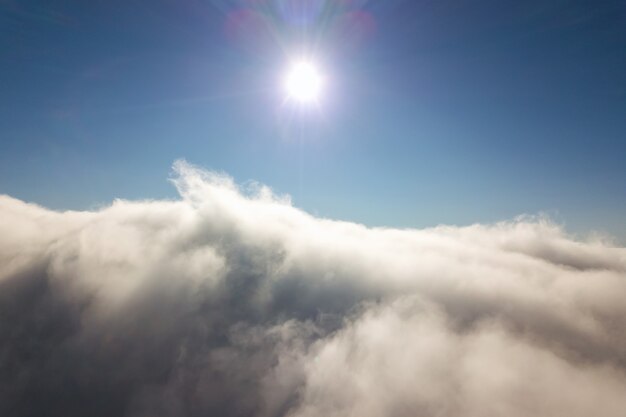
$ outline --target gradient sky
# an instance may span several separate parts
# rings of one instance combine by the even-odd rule
[[[55,209],[95,208],[116,198],[175,198],[175,189],[166,181],[173,161],[180,158],[207,168],[228,173],[238,181],[256,180],[292,196],[293,204],[317,215],[385,226],[414,227],[499,221],[525,214],[546,213],[575,233],[602,231],[626,241],[626,3],[622,1],[566,1],[272,0],[34,1],[0,0],[0,192]],[[304,51],[315,57],[329,79],[319,107],[299,110],[285,103],[281,80],[290,61]]]

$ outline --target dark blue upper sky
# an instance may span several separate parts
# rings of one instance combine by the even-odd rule
[[[153,0],[59,1],[0,0],[0,192],[57,209],[88,209],[118,198],[162,198],[176,195],[167,178],[172,162],[178,158],[232,175],[238,181],[257,180],[293,197],[294,204],[314,214],[378,225],[413,227],[506,220],[521,214],[547,213],[574,232],[604,231],[626,239],[626,1],[443,0]],[[284,104],[281,78],[291,58],[304,50],[314,54],[328,77],[326,92],[318,109],[299,110]]]

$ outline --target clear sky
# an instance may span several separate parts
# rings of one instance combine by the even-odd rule
[[[205,168],[226,172],[240,182],[256,180],[292,197],[293,204],[317,215],[385,226],[414,227],[507,220],[522,214],[546,213],[574,232],[604,231],[626,240],[626,3],[622,1],[403,0],[190,0],[58,1],[0,0],[0,193],[58,209],[93,208],[116,199],[176,197],[174,188],[166,180],[173,162],[180,157]],[[327,79],[319,104],[303,109],[286,102],[282,81],[290,61],[306,52],[319,65]]]

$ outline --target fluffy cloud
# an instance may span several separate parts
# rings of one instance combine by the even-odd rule
[[[505,223],[419,230],[371,229],[357,224],[314,218],[259,185],[243,191],[228,178],[178,162],[174,182],[182,197],[175,201],[120,201],[95,212],[56,212],[0,195],[0,415],[5,416],[278,416],[300,417],[389,416],[487,417],[492,416],[624,416],[626,398],[626,250],[598,241],[576,241],[547,220],[525,219]]]

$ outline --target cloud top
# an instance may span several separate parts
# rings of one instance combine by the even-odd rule
[[[57,212],[0,195],[0,416],[203,416],[431,416],[446,417],[529,416],[624,416],[626,397],[626,250],[598,241],[577,241],[546,219],[524,219],[496,224],[411,230],[377,228],[317,218],[291,206],[288,197],[276,197],[269,188],[254,183],[244,190],[225,175],[207,172],[179,160],[172,180],[181,195],[176,201],[121,201],[94,212]]]

